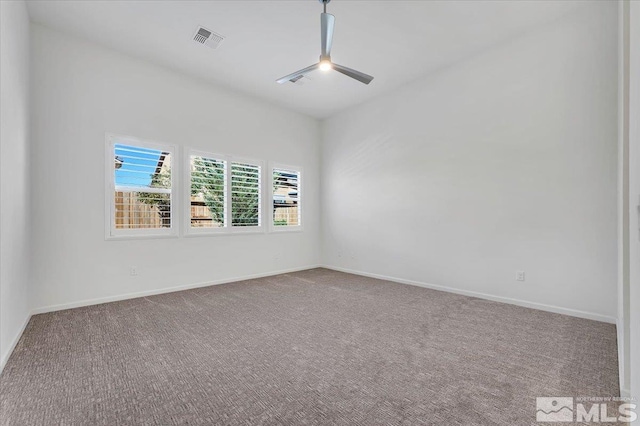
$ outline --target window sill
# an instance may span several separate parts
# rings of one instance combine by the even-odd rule
[[[164,239],[177,239],[179,236],[176,234],[165,234],[167,235],[159,234],[150,234],[148,235],[108,235],[104,237],[106,241],[131,240],[143,240]]]
[[[274,226],[270,229],[269,233],[298,233],[303,232],[303,230],[302,226]]]
[[[193,232],[185,231],[183,236],[187,238],[213,237],[231,236],[238,235],[253,235],[264,234],[266,233],[264,229],[260,228],[261,229],[252,229],[248,230],[240,229],[242,230],[232,229],[227,229],[218,231],[206,232]]]

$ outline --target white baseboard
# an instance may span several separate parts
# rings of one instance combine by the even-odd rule
[[[625,350],[624,329],[623,325],[624,319],[620,318],[616,321],[617,339],[618,360],[619,374],[619,380],[620,392],[622,397],[628,397],[630,393],[626,387],[625,358]]]
[[[32,314],[29,314],[11,343],[11,344],[6,353],[0,361],[0,372],[1,374],[7,362],[10,357],[23,334],[23,333],[27,326],[31,318]]]
[[[85,300],[62,304],[46,306],[37,308],[32,311],[32,315],[94,305],[148,296],[169,293],[191,289],[223,284],[277,275],[311,269],[321,267],[321,265],[310,265],[308,266],[288,269],[248,275],[204,282],[195,283],[167,288],[157,289],[125,294]]]
[[[598,321],[607,323],[616,324],[616,318],[600,314],[543,304],[516,299],[504,297],[483,293],[460,289],[452,287],[421,282],[360,271],[328,265],[322,265],[321,267],[342,272],[384,280],[442,291],[499,302],[550,312]]]

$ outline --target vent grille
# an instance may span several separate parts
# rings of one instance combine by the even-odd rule
[[[193,40],[200,44],[202,44],[215,50],[224,39],[224,36],[213,32],[201,26],[197,28],[195,33],[193,37]]]
[[[200,43],[204,44],[211,35],[211,32],[203,28],[199,28],[194,38],[194,40]]]

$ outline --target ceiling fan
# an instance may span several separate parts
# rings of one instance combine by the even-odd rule
[[[357,80],[365,84],[369,84],[373,80],[372,76],[332,62],[330,55],[335,22],[335,16],[331,14],[326,13],[326,6],[332,0],[319,0],[323,5],[324,11],[321,15],[321,53],[319,63],[310,66],[281,78],[276,81],[280,84],[290,81],[295,82],[307,74],[317,69],[324,71],[333,69],[347,76]]]

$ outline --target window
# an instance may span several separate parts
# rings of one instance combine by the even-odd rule
[[[185,229],[186,233],[190,235],[202,235],[222,233],[262,231],[262,165],[258,162],[241,160],[232,157],[194,151],[188,151],[186,167],[188,171],[187,180],[189,187],[189,200],[186,204],[185,211],[190,219]]]
[[[224,229],[227,225],[227,161],[215,158],[206,154],[189,156],[189,168],[190,196],[189,211],[190,223],[188,232],[199,232]]]
[[[155,143],[125,136],[107,135],[106,164],[106,219],[105,230],[106,238],[123,238],[173,236],[178,234],[178,223],[182,226],[184,235],[208,235],[217,233],[264,232],[263,209],[271,210],[266,221],[271,231],[301,230],[301,171],[298,167],[276,166],[270,169],[271,175],[264,174],[262,162],[189,150],[184,150],[184,163],[177,163],[175,146]],[[179,172],[184,185],[184,195],[174,193]],[[272,209],[268,208],[267,197],[262,197],[267,188],[271,189]],[[176,212],[184,216],[184,221],[177,217]],[[263,179],[268,176],[267,180],[263,186]]]
[[[274,167],[272,172],[273,225],[273,230],[288,229],[301,226],[301,208],[300,201],[301,197],[300,184],[300,171],[293,168],[286,168]]]
[[[109,226],[106,237],[165,235],[175,234],[175,221],[172,189],[174,185],[174,173],[171,172],[174,148],[140,141],[132,138],[108,136],[107,171],[107,190]]]
[[[231,162],[231,227],[238,227],[253,228],[261,226],[261,169],[260,165],[246,162]]]

